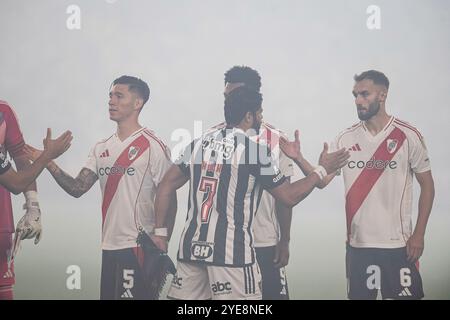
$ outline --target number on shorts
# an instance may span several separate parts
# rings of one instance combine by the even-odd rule
[[[400,269],[400,283],[402,287],[410,287],[412,283],[410,273],[411,275],[411,272],[409,268],[404,268]]]
[[[124,279],[123,287],[126,289],[132,289],[134,286],[134,270],[132,269],[124,269],[123,272],[123,281]]]

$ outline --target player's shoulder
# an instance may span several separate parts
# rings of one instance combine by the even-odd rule
[[[261,131],[260,129],[261,134],[268,133],[271,135],[280,138],[278,137],[283,137],[287,138],[287,134],[281,130],[277,128],[271,124],[266,122],[263,122],[261,125]]]
[[[213,132],[217,132],[215,131],[220,130],[226,127],[226,122],[222,122],[218,124],[211,127],[204,132],[206,134]]]
[[[5,101],[1,100],[0,101],[0,111],[2,114],[3,117],[6,114],[13,114],[15,117],[15,113],[13,109],[9,103]]]
[[[394,126],[403,132],[410,141],[412,139],[415,140],[417,139],[421,141],[423,140],[423,136],[419,130],[414,126],[408,122],[405,121],[394,117],[392,125]]]
[[[363,127],[363,125],[362,121],[358,121],[360,122],[355,123],[352,125],[339,132],[337,136],[337,140],[339,140],[343,138],[344,136],[349,135],[358,131],[359,129],[360,131]]]
[[[147,128],[143,128],[139,133],[148,140],[149,143],[152,148],[155,148],[161,150],[165,153],[169,151],[169,149],[162,139],[152,130]]]
[[[111,135],[105,138],[103,138],[96,142],[95,146],[106,143],[111,140],[114,136],[116,134],[111,134]]]
[[[0,110],[8,109],[9,111],[11,108],[11,107],[8,102],[1,100],[0,101]]]
[[[115,134],[113,134],[107,137],[108,138],[103,138],[99,140],[94,144],[92,148],[94,150],[94,154],[97,149],[102,147],[103,146],[114,137]]]

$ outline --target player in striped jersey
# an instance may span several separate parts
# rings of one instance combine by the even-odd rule
[[[320,181],[322,175],[318,170],[307,177],[294,183],[290,184],[274,163],[268,146],[249,138],[247,131],[260,128],[262,118],[262,95],[244,86],[236,89],[226,96],[224,110],[227,127],[210,131],[190,144],[177,163],[171,167],[163,179],[158,190],[155,203],[157,229],[152,237],[156,245],[162,250],[167,251],[166,226],[172,227],[166,220],[171,194],[190,180],[190,189],[187,219],[180,240],[177,272],[169,292],[169,297],[179,299],[261,299],[260,274],[253,247],[254,239],[252,225],[257,204],[257,198],[260,188],[264,188],[287,206],[292,207],[306,197]],[[323,171],[332,172],[343,166],[348,158],[348,152],[343,149],[333,153],[322,152],[319,162]]]
[[[149,89],[147,84],[139,78],[123,76],[113,82],[110,92],[109,107],[110,119],[117,123],[117,130],[115,134],[97,143],[91,150],[87,162],[76,178],[71,177],[52,162],[47,168],[60,186],[69,194],[78,198],[90,189],[97,180],[99,180],[102,193],[102,246],[101,299],[148,299],[147,280],[144,276],[144,261],[147,261],[141,246],[137,244],[138,235],[142,232],[149,234],[153,232],[155,222],[154,211],[154,199],[157,188],[163,176],[172,163],[169,150],[161,140],[157,138],[153,132],[141,126],[138,120],[140,112],[149,98]],[[169,217],[175,218],[176,206],[176,194],[172,192]],[[35,156],[39,152],[34,150]]]
[[[335,148],[345,148],[350,151],[351,159],[343,169],[344,184],[346,192],[347,240],[347,276],[349,283],[348,298],[353,299],[375,299],[380,288],[383,299],[419,299],[423,297],[422,281],[416,263],[423,252],[425,230],[434,199],[434,184],[429,160],[423,137],[414,127],[386,113],[385,105],[390,81],[379,71],[370,70],[355,76],[353,92],[360,122],[339,134],[335,143]],[[295,143],[281,142],[281,148],[293,158],[306,173],[312,170],[309,164],[302,159],[297,135]],[[412,224],[412,197],[413,173],[421,188],[419,203],[417,222],[413,231]],[[322,187],[329,183],[335,174],[323,179]]]
[[[259,200],[255,214],[255,219],[253,224],[255,253],[261,271],[262,279],[262,294],[263,300],[284,300],[289,299],[288,285],[285,266],[289,263],[289,249],[290,231],[292,215],[292,209],[283,205],[282,202],[275,199],[268,192],[263,190],[259,195]],[[279,140],[280,136],[285,136],[283,133],[264,121],[261,125],[257,138],[266,143],[271,150],[275,162],[288,180],[293,174],[293,169],[292,160],[279,150]],[[225,73],[225,87],[224,94],[227,95],[234,89],[240,86],[244,85],[260,93],[261,83],[261,77],[257,71],[247,66],[234,66]],[[223,122],[223,126],[227,125]]]

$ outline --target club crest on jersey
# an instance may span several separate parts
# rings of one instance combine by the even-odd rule
[[[132,146],[129,148],[128,155],[128,159],[131,161],[135,159],[138,154],[140,150],[140,148]]]
[[[398,140],[394,139],[388,139],[387,142],[387,151],[391,154],[395,152],[397,148],[398,142]]]

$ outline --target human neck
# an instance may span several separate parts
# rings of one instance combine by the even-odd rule
[[[376,135],[377,134],[386,126],[392,116],[388,115],[385,111],[381,111],[378,113],[370,119],[364,122],[365,125],[368,130],[372,135]]]
[[[128,138],[131,134],[143,127],[137,122],[137,120],[132,119],[134,120],[130,120],[119,122],[117,124],[117,129],[116,133],[120,140],[123,141]]]
[[[238,129],[239,129],[245,132],[246,133],[249,128],[249,127],[244,124],[240,124],[234,127]]]

